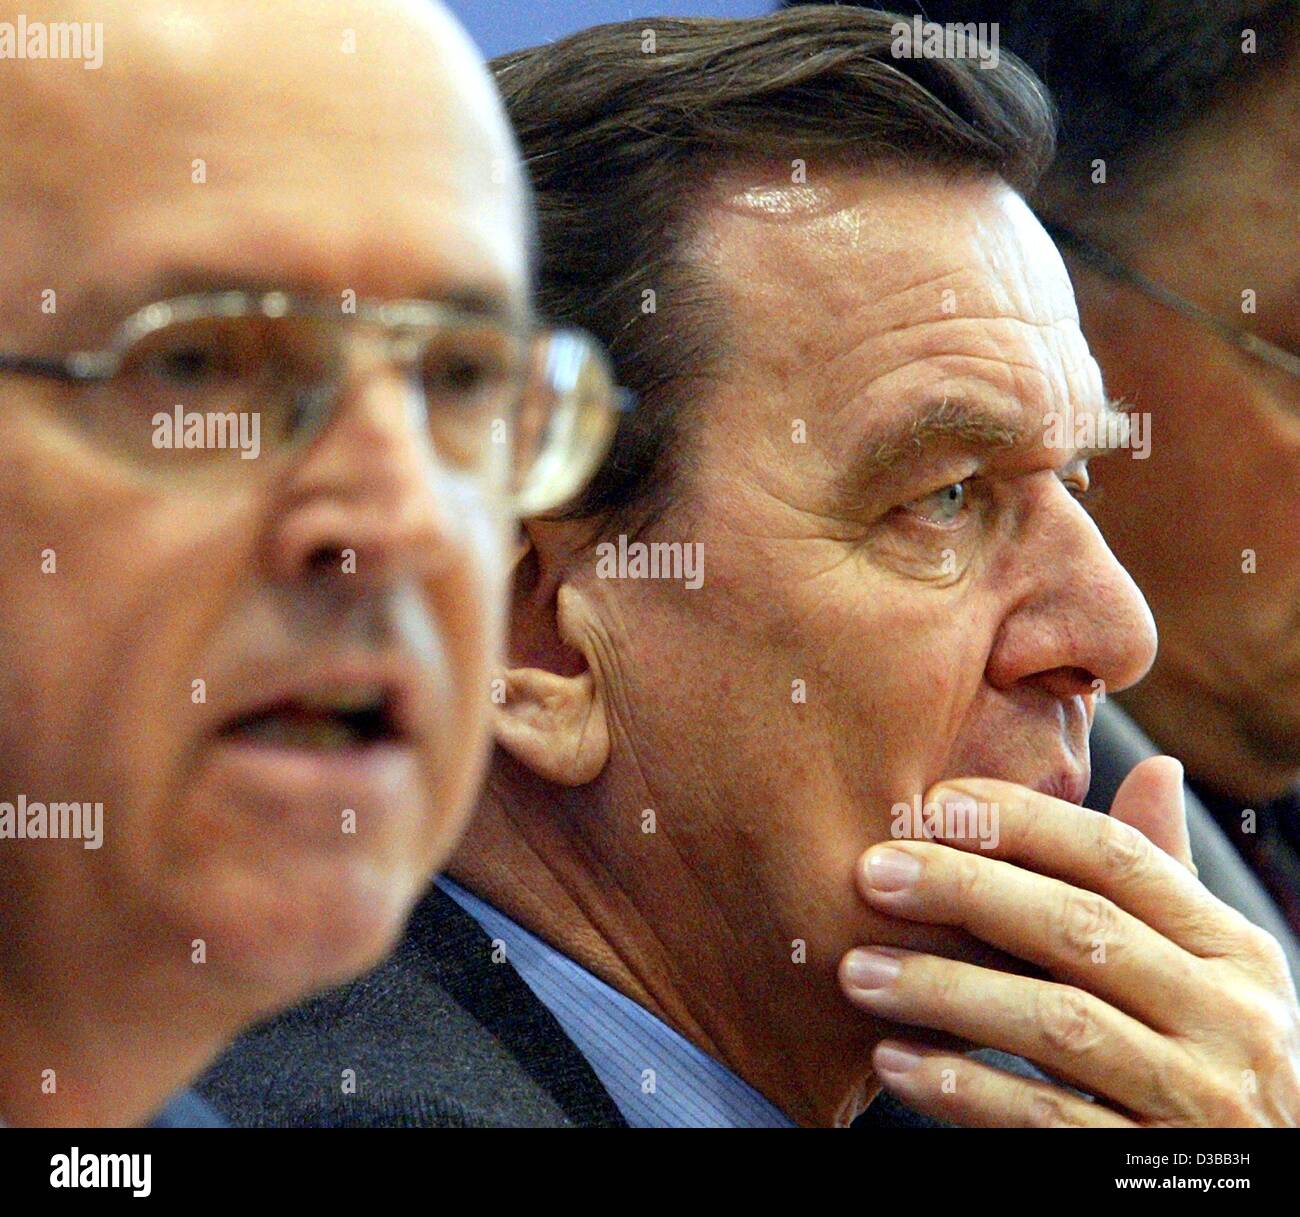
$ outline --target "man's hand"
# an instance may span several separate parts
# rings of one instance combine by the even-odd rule
[[[965,799],[997,806],[999,841],[986,851],[976,839],[889,842],[866,851],[858,870],[859,889],[874,909],[899,918],[956,927],[1042,969],[1052,980],[1033,979],[921,953],[883,947],[850,951],[840,965],[840,983],[851,1000],[879,1017],[946,1033],[1026,1058],[1046,1072],[1096,1097],[1095,1103],[1062,1088],[1011,1075],[951,1051],[900,1040],[882,1041],[872,1060],[882,1084],[913,1108],[947,1121],[976,1126],[1295,1126],[1300,1123],[1300,1007],[1278,942],[1211,894],[1193,875],[1178,781],[1171,781],[1167,758],[1154,758],[1133,769],[1106,816],[1009,783],[975,778],[946,782],[930,792],[926,805]]]

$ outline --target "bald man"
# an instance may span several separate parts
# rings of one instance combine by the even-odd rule
[[[497,98],[468,39],[442,9],[425,1],[281,0],[272,7],[213,0],[27,4],[24,35],[47,23],[44,58],[12,55],[2,64],[0,302],[0,880],[0,1120],[13,1126],[212,1122],[194,1096],[168,1102],[245,1024],[374,965],[396,940],[414,902],[457,840],[484,767],[488,680],[501,643],[508,540],[515,515],[564,498],[597,454],[572,450],[564,463],[539,440],[566,387],[539,380],[541,335],[527,314],[527,194]],[[574,337],[589,374],[582,408],[599,413],[610,405],[599,356]],[[99,22],[78,59],[52,23]]]

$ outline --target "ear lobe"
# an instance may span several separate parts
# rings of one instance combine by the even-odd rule
[[[580,673],[563,674],[528,666],[505,671],[505,703],[494,706],[497,742],[516,759],[544,779],[565,786],[580,786],[595,779],[607,763],[610,751],[609,729],[603,698],[577,623],[582,611],[581,598],[571,587],[561,587],[557,596],[558,625],[561,638],[583,654],[587,661]]]
[[[533,667],[506,672],[506,704],[496,706],[496,741],[517,760],[546,780],[565,786],[580,786],[593,780],[602,771],[609,754],[609,738],[603,709],[595,707],[594,678],[589,670],[575,676],[561,676]]]

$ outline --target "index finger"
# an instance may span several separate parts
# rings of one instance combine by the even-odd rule
[[[1149,841],[1138,829],[1098,812],[1008,782],[979,778],[948,779],[930,790],[925,803],[942,809],[934,839],[961,849],[1009,861],[1098,893],[1196,956],[1208,958],[1239,954],[1260,932],[1246,918],[1211,894],[1185,867]],[[979,824],[981,832],[962,831]]]

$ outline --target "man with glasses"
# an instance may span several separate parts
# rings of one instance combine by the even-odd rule
[[[1157,643],[1147,607],[1083,506],[1096,445],[1046,440],[1045,416],[1068,411],[1109,435],[1117,416],[1080,330],[1066,267],[1024,201],[1052,153],[1051,104],[1017,59],[899,58],[890,14],[824,5],[742,21],[662,19],[605,25],[500,58],[493,65],[532,176],[541,224],[540,309],[601,333],[639,406],[591,488],[567,511],[527,522],[513,589],[511,644],[492,767],[478,813],[439,887],[472,921],[470,930],[314,1011],[245,1038],[217,1084],[248,1123],[371,1118],[327,1097],[359,1056],[392,1119],[435,1122],[456,1117],[448,1095],[470,1095],[504,1121],[519,1113],[507,1087],[540,1080],[569,1119],[649,1127],[847,1124],[885,1089],[925,1116],[971,1125],[1291,1124],[1300,1118],[1299,1007],[1277,942],[1212,896],[1191,874],[1179,764],[1164,756],[1136,765],[1104,815],[1083,809],[1097,693],[1139,681]],[[436,1010],[470,980],[514,1058],[469,1087],[428,1044],[423,1018],[382,1017],[394,991],[409,1011]],[[1033,1061],[1051,1078],[965,1056],[962,1043]],[[700,578],[649,561],[691,546]],[[500,1038],[458,1036],[482,1060]]]
[[[1155,432],[1149,469],[1115,461],[1099,480],[1098,519],[1150,601],[1162,637],[1159,655],[1149,677],[1120,700],[1155,744],[1183,760],[1190,784],[1290,924],[1293,971],[1300,971],[1300,678],[1300,331],[1295,304],[1300,253],[1300,24],[1295,7],[1281,4],[1214,27],[1225,47],[1209,60],[1203,103],[1193,110],[1168,107],[1168,126],[1117,175],[1117,200],[1089,208],[1086,193],[1062,190],[1051,211],[1078,285],[1081,317],[1111,384],[1152,417]],[[1151,4],[1149,21],[1167,21],[1185,39],[1183,8]],[[1078,170],[1067,149],[1058,173],[1064,182]],[[1253,27],[1254,53],[1243,52],[1243,27]]]
[[[1188,812],[1194,851],[1201,860],[1202,878],[1210,888],[1278,936],[1288,954],[1293,974],[1300,977],[1300,752],[1284,741],[1288,727],[1266,703],[1293,682],[1294,645],[1274,653],[1258,635],[1288,628],[1285,601],[1269,604],[1269,592],[1280,596],[1293,586],[1285,567],[1271,569],[1258,599],[1250,577],[1258,573],[1256,545],[1263,544],[1275,559],[1284,553],[1294,528],[1264,538],[1262,521],[1251,530],[1260,540],[1240,551],[1241,599],[1235,605],[1224,599],[1199,611],[1219,614],[1217,631],[1204,621],[1199,649],[1191,649],[1203,565],[1153,553],[1133,534],[1149,517],[1164,500],[1163,488],[1146,493],[1137,479],[1118,474],[1104,484],[1115,491],[1098,511],[1111,530],[1125,532],[1140,557],[1134,559],[1182,590],[1169,601],[1170,631],[1184,644],[1167,665],[1157,665],[1151,690],[1124,695],[1123,704],[1188,758],[1188,780],[1197,802]],[[1265,393],[1282,412],[1273,412],[1265,399],[1254,442],[1284,462],[1293,443],[1284,434],[1300,424],[1300,399],[1293,388],[1300,377],[1300,356],[1252,331],[1241,328],[1133,268],[1072,229],[1050,222],[1047,228],[1077,266],[1080,278],[1102,277],[1116,290],[1124,287],[1241,353],[1243,377],[1273,384]],[[1100,808],[1135,757],[1150,747],[1121,712],[1112,708],[1099,717],[1094,747],[1099,762],[1090,804]],[[1211,509],[1226,535],[1207,541],[1211,552],[1226,553],[1225,546],[1250,538],[1230,523],[1233,503]],[[1263,883],[1263,891],[1243,879],[1223,850],[1228,841]],[[1278,488],[1284,506],[1300,507],[1284,476]],[[1202,716],[1200,699],[1212,698],[1219,716]],[[1247,513],[1255,499],[1250,495],[1238,508]],[[1206,808],[1220,831],[1201,818]],[[1178,423],[1178,405],[1167,413]],[[1299,465],[1291,483],[1300,487]],[[1250,683],[1262,676],[1264,688]]]
[[[540,332],[528,313],[527,194],[499,103],[469,42],[441,8],[421,2],[290,1],[255,7],[221,0],[136,0],[126,3],[28,5],[28,17],[102,23],[103,67],[49,59],[5,63],[0,347],[0,580],[0,888],[0,1120],[13,1126],[214,1122],[192,1095],[167,1103],[244,1025],[369,968],[387,952],[465,823],[485,761],[490,680],[501,649],[507,569],[517,517],[559,505],[583,484],[611,431],[615,398],[604,358],[581,332]]]

